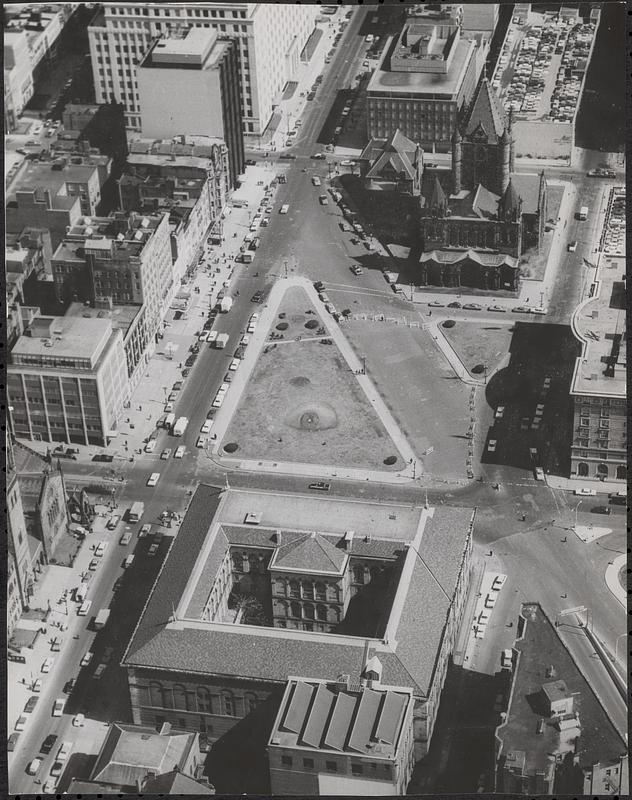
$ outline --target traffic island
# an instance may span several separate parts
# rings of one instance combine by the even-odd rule
[[[330,336],[323,319],[304,289],[294,286],[286,290],[269,328],[264,345],[250,375],[221,443],[220,452],[229,452],[229,446],[237,445],[240,460],[284,462],[390,472],[400,472],[407,466],[359,382],[357,372],[349,364]]]
[[[451,326],[441,325],[440,330],[470,375],[480,378],[484,373],[491,374],[497,367],[510,350],[512,335],[512,325],[506,324],[493,325],[488,322],[483,323],[473,322],[463,322],[459,320]]]

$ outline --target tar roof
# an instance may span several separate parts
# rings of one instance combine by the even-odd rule
[[[389,63],[391,52],[397,39],[393,39],[387,44],[381,63],[374,73],[367,87],[369,94],[373,93],[377,95],[401,94],[422,95],[429,94],[451,99],[456,98],[462,83],[468,65],[474,53],[475,44],[469,40],[461,39],[455,47],[455,55],[447,73],[415,72],[408,72],[392,71],[383,67]]]
[[[303,535],[292,542],[282,544],[277,548],[270,564],[270,569],[309,572],[324,574],[340,575],[344,572],[349,556],[337,548],[324,537],[315,532],[311,532]]]
[[[286,688],[268,746],[291,747],[368,756],[374,759],[395,759],[401,740],[401,734],[413,702],[410,693],[404,690],[386,686],[377,688],[358,687],[354,689],[342,685],[313,680],[291,679]]]
[[[545,768],[551,754],[558,752],[574,752],[583,766],[617,757],[625,753],[627,749],[586,680],[562,643],[551,623],[537,605],[523,606],[523,615],[527,620],[524,636],[514,644],[519,655],[506,722],[496,730],[505,754],[514,751],[524,751],[526,755],[526,771],[531,772]],[[550,682],[551,667],[554,668],[557,679],[565,684],[569,693],[574,696],[574,710],[578,712],[581,730],[578,741],[568,742],[552,720],[546,719],[542,732],[538,733],[538,721],[546,715],[544,705],[537,700],[545,684]]]

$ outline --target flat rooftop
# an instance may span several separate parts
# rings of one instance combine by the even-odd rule
[[[60,169],[54,168],[54,161],[36,161],[26,160],[12,185],[11,198],[15,199],[16,193],[20,191],[32,191],[38,189],[44,190],[49,189],[53,197],[60,194],[67,183],[87,183],[98,170],[98,164],[83,164],[79,165],[67,163]],[[74,197],[69,199],[74,201]]]
[[[109,338],[112,327],[110,320],[70,316],[70,317],[38,317],[31,326],[32,336],[21,335],[11,350],[13,356],[42,356],[52,359],[67,358],[86,360],[95,360],[103,348],[105,341]],[[50,320],[50,327],[45,330],[45,326]],[[47,341],[52,341],[52,346],[45,345]],[[51,333],[50,339],[47,332]]]
[[[226,40],[220,39],[216,30],[199,27],[191,27],[184,36],[173,35],[160,37],[151,47],[140,63],[138,67],[153,69],[182,69],[209,70],[217,66],[230,43]]]
[[[384,68],[389,62],[391,53],[397,41],[397,37],[390,36],[388,40],[380,63],[370,80],[367,89],[368,93],[383,94],[421,95],[443,99],[451,99],[456,97],[460,88],[468,65],[476,46],[472,39],[461,39],[456,46],[454,57],[450,68],[446,74],[425,72],[402,72],[392,71]]]
[[[340,674],[360,675],[368,658],[377,655],[383,666],[383,684],[411,687],[421,695],[429,690],[453,592],[473,522],[473,510],[446,507],[426,509],[283,493],[229,490],[201,484],[195,493],[124,656],[122,665],[174,670],[179,672],[238,676],[284,685],[288,673],[334,679]],[[229,540],[255,546],[270,546],[271,528],[283,528],[282,535],[301,529],[340,537],[352,529],[361,555],[369,557],[373,547],[378,558],[393,557],[402,552],[406,561],[387,624],[387,635],[381,639],[201,620],[198,615],[211,591],[214,578],[225,556]],[[244,527],[244,520],[248,513],[261,513],[261,526]],[[370,543],[362,538],[372,534]],[[416,547],[404,546],[414,540]]]
[[[576,751],[580,767],[617,758],[627,752],[627,748],[607,716],[592,690],[559,638],[553,626],[539,606],[523,605],[522,614],[527,620],[524,636],[513,645],[519,654],[506,722],[497,728],[497,737],[502,743],[502,754],[520,751],[526,754],[525,773],[546,769],[551,754]],[[554,680],[563,681],[574,700],[574,711],[578,711],[581,733],[575,745],[574,738],[577,734],[576,730],[560,731],[551,719],[546,718],[546,704],[542,687]],[[542,716],[546,719],[542,733],[537,733],[538,723]],[[550,676],[551,665],[555,671],[555,677]]]
[[[125,338],[129,329],[142,309],[142,305],[114,305],[111,310],[107,309],[92,308],[80,302],[75,302],[70,304],[66,311],[65,318],[72,317],[80,317],[83,319],[92,319],[109,320],[113,328],[122,330],[123,338]]]
[[[596,289],[593,297],[581,304],[575,312],[572,322],[575,334],[583,343],[582,352],[576,363],[571,386],[571,394],[599,395],[606,397],[625,398],[627,385],[626,312],[626,271],[625,258],[602,256],[596,279]]]
[[[207,171],[211,160],[218,157],[217,149],[224,150],[225,146],[224,140],[214,137],[191,137],[182,135],[177,141],[170,139],[136,139],[129,143],[128,163],[133,166],[150,165],[162,166],[171,168],[179,166],[192,167]]]

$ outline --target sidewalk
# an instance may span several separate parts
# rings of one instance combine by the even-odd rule
[[[622,481],[620,482],[593,480],[581,478],[569,477],[568,478],[554,475],[547,475],[546,480],[548,487],[569,491],[579,490],[583,488],[592,489],[599,494],[613,493],[625,490],[626,484]]]
[[[328,331],[328,336],[334,340],[350,369],[355,373],[359,383],[407,466],[399,473],[338,467],[324,464],[306,464],[269,461],[235,459],[221,455],[221,443],[240,399],[232,397],[229,405],[221,407],[216,416],[213,431],[217,437],[212,448],[212,457],[215,462],[225,467],[318,477],[342,477],[354,480],[400,483],[408,482],[421,475],[421,464],[369,377],[362,373],[362,364],[332,316],[319,314],[322,323]],[[303,288],[317,310],[321,305],[313,285],[306,278],[290,277],[276,282],[271,291],[243,360],[229,391],[232,396],[237,389],[241,393],[245,387],[261,350],[265,345],[269,329],[287,289],[293,286]]]
[[[621,554],[614,559],[612,563],[608,565],[604,576],[605,582],[608,588],[625,609],[627,606],[627,593],[620,584],[618,577],[619,571],[627,564],[627,554]]]

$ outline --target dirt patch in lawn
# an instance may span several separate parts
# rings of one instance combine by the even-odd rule
[[[502,324],[467,322],[457,321],[453,327],[447,328],[440,326],[440,330],[455,351],[470,374],[480,376],[493,372],[509,351],[513,333],[511,324]]]
[[[357,468],[399,471],[405,466],[395,446],[342,354],[326,335],[306,330],[305,323],[310,319],[322,320],[304,291],[293,286],[285,295],[269,333],[274,335],[276,326],[281,319],[289,324],[282,338],[268,339],[245,388],[224,438],[224,442],[238,444],[240,458],[343,466]],[[384,463],[391,455],[395,459],[393,465]]]

